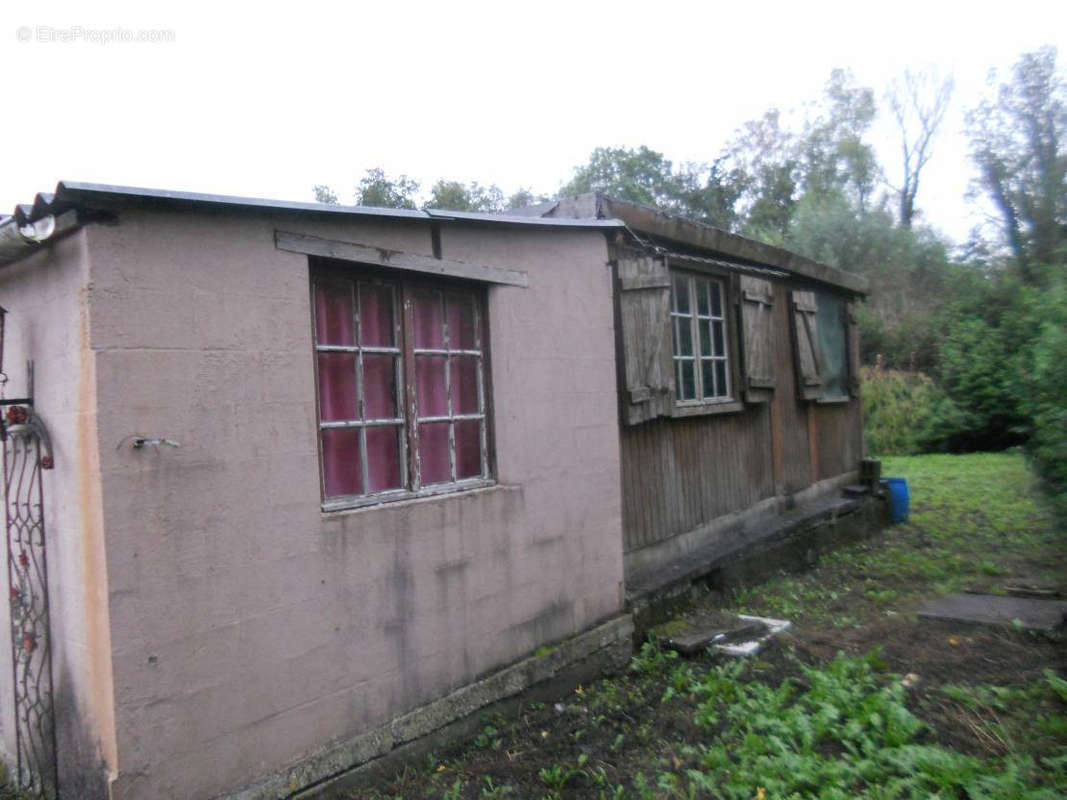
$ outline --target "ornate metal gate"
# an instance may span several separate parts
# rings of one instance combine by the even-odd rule
[[[6,535],[9,590],[18,786],[48,800],[55,800],[59,796],[49,617],[49,602],[42,471],[53,467],[50,443],[43,424],[33,411],[33,363],[27,365],[27,398],[0,399],[0,405],[6,412],[0,420],[0,438],[3,442]],[[0,390],[7,379],[3,372],[3,311],[0,307]]]

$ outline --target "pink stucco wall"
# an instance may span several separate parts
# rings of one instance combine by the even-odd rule
[[[103,535],[96,408],[95,360],[90,345],[88,289],[90,268],[85,231],[81,231],[30,257],[0,270],[0,304],[7,308],[5,369],[10,379],[5,391],[8,397],[26,396],[26,360],[35,361],[35,407],[51,433],[55,468],[42,474],[51,606],[51,633],[60,784],[66,797],[94,797],[106,790],[108,776],[116,763],[108,601],[108,582]],[[15,752],[11,659],[8,602],[0,605],[0,704],[3,747],[11,757]],[[6,598],[7,566],[3,562],[0,572]],[[6,548],[0,548],[0,559],[6,559]]]
[[[541,231],[444,225],[444,257],[528,270],[531,287],[489,290],[491,366],[498,485],[488,489],[350,512],[320,512],[307,258],[274,249],[274,228],[429,254],[431,233],[422,223],[297,221],[290,217],[121,211],[119,225],[88,227],[90,343],[97,390],[99,469],[106,548],[116,745],[114,798],[208,797],[241,787],[329,742],[351,737],[620,610],[623,578],[612,303],[604,237],[597,231]],[[132,434],[172,437],[181,448],[135,451],[119,443]],[[73,389],[77,369],[61,378]]]

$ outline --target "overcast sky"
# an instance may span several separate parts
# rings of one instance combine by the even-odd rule
[[[522,186],[553,193],[595,146],[646,144],[678,162],[711,160],[740,124],[773,107],[792,109],[817,98],[832,68],[849,67],[860,83],[880,90],[906,68],[935,68],[956,78],[954,101],[917,200],[929,222],[960,240],[977,219],[963,197],[972,173],[962,132],[962,112],[981,96],[990,67],[1007,74],[1020,53],[1053,43],[1067,59],[1067,2],[817,2],[555,2],[297,3],[182,3],[171,9],[148,3],[7,3],[0,15],[0,68],[8,80],[0,139],[6,156],[0,178],[0,206],[4,211],[65,179],[311,201],[313,184],[330,183],[348,203],[358,179],[369,166],[406,173],[428,185],[438,177],[498,184],[507,194]],[[874,139],[887,168],[897,167],[897,142],[885,118]],[[103,41],[118,29],[121,37],[172,39],[168,41]]]

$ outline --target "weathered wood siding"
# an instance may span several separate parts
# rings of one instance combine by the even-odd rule
[[[813,483],[810,459],[808,428],[808,414],[810,404],[799,400],[798,395],[792,339],[793,333],[793,313],[790,304],[784,301],[788,296],[783,283],[775,287],[784,302],[776,302],[774,307],[777,345],[775,354],[777,382],[773,404],[775,417],[774,424],[779,436],[780,464],[776,473],[778,494],[789,495],[797,492]]]
[[[771,402],[747,404],[741,412],[674,419],[657,419],[641,425],[620,425],[624,540],[626,553],[650,546],[695,529],[729,513],[741,511],[769,497],[793,495],[820,480],[857,469],[862,449],[862,423],[858,398],[847,403],[822,405],[798,399],[793,338],[793,309],[789,299],[792,287],[787,281],[774,282],[775,385]]]
[[[823,405],[813,407],[816,419],[816,440],[819,457],[818,481],[857,469],[862,456],[862,420],[859,399],[845,404]]]
[[[772,455],[769,445],[769,410],[767,404],[759,404],[741,413],[683,419],[662,419],[636,426],[622,426],[622,479],[626,551],[649,545],[695,528],[733,510],[744,508],[774,494]]]

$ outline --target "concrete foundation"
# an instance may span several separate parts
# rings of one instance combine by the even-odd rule
[[[631,657],[632,619],[623,614],[588,631],[537,653],[358,737],[333,745],[242,791],[224,796],[228,800],[278,800],[282,798],[338,798],[355,788],[389,775],[407,763],[475,732],[484,713],[506,713],[521,704],[555,697],[577,684],[624,667]]]

